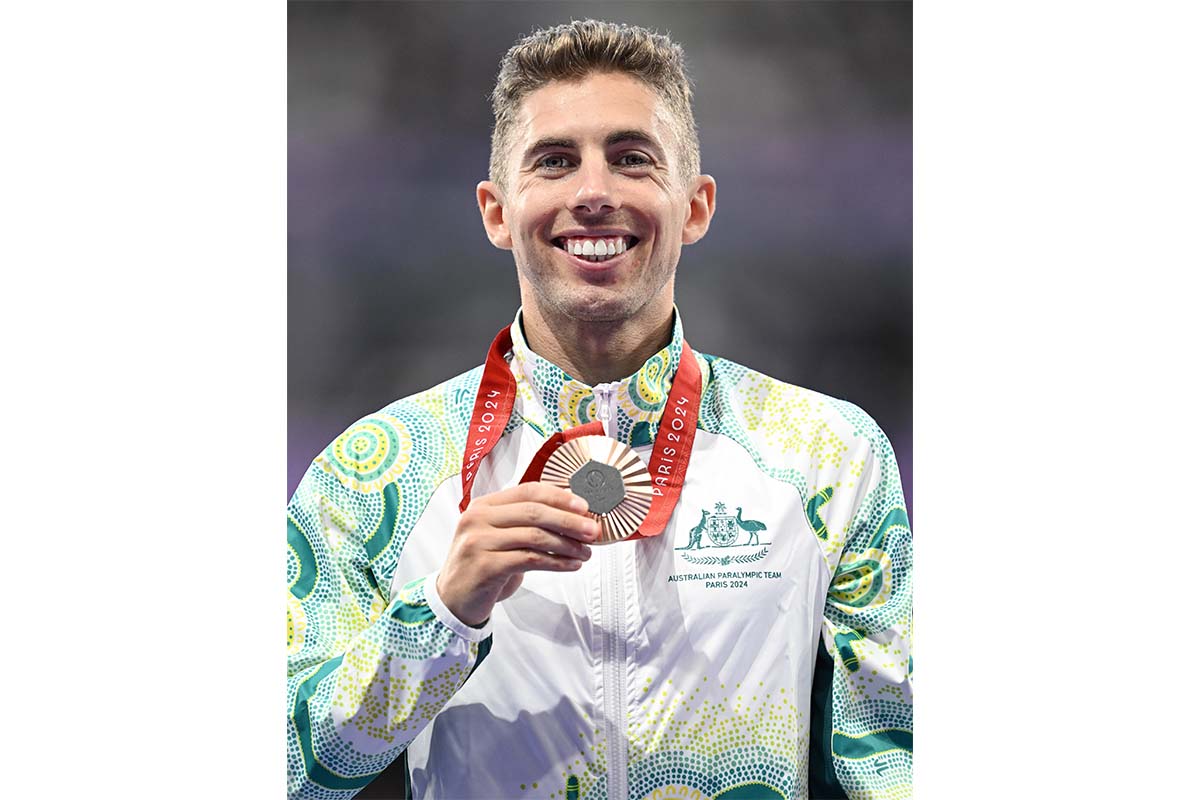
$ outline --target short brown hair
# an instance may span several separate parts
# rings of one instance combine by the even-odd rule
[[[666,36],[641,27],[589,19],[535,31],[512,46],[502,59],[492,98],[494,121],[489,168],[489,178],[504,187],[507,177],[507,159],[511,146],[517,111],[528,94],[555,80],[578,81],[595,72],[621,72],[640,79],[662,98],[675,118],[680,147],[680,168],[685,179],[698,175],[700,166],[699,144],[692,111],[692,92],[685,66],[683,49]]]

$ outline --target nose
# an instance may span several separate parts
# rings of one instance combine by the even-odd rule
[[[578,186],[569,202],[573,211],[582,214],[594,215],[616,210],[620,206],[611,172],[605,159],[603,157],[588,160],[582,164],[577,172]]]

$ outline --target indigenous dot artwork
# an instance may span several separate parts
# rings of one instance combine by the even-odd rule
[[[539,780],[531,779],[517,785],[511,796],[516,797],[561,798],[565,800],[578,800],[589,797],[598,798],[607,798],[606,784],[607,766],[604,739],[600,736],[601,730],[595,727],[587,715],[581,715],[581,723],[587,727],[587,733],[581,732],[577,733],[580,749],[576,758],[569,758],[565,769],[560,770],[561,780],[554,785]]]
[[[567,380],[559,391],[559,395],[554,405],[559,409],[558,423],[561,430],[582,424],[597,418],[597,408],[591,387],[576,380]]]
[[[689,689],[674,690],[672,679],[656,692],[649,677],[642,688],[646,697],[639,709],[639,719],[629,728],[630,794],[635,797],[648,797],[667,786],[687,786],[708,798],[738,786],[756,784],[759,797],[792,797],[799,785],[798,776],[806,767],[808,737],[799,735],[803,713],[796,705],[795,691],[763,683],[730,685],[727,692],[724,685],[703,676]],[[806,712],[808,697],[802,698]]]
[[[852,706],[847,697],[839,709],[835,692],[835,723],[833,738],[834,765],[840,782],[846,787],[847,796],[853,800],[880,798],[911,798],[912,732],[911,706],[879,699],[860,700]],[[856,718],[867,716],[872,720],[868,725],[856,724]]]
[[[750,391],[744,392],[739,388],[743,379],[753,371],[728,360],[704,356],[709,368],[713,390],[703,393],[698,425],[701,430],[729,437],[741,445],[765,473],[794,487],[803,495],[806,489],[805,473],[794,464],[795,459],[787,459],[765,447],[763,442],[754,440],[747,424],[743,424],[742,417],[748,413],[742,404],[758,409],[759,417],[754,429],[761,427],[763,393],[757,380],[747,381]]]
[[[392,575],[403,544],[436,488],[459,471],[471,406],[482,374],[482,366],[426,392],[392,404],[352,425],[315,459],[288,506],[288,615],[289,795],[303,790],[312,797],[348,797],[388,765],[465,681],[480,659],[480,645],[463,641],[432,614],[421,579],[402,588],[393,604],[388,602]]]
[[[671,345],[652,356],[628,384],[623,384],[617,395],[618,409],[634,423],[656,421],[670,394],[675,367],[682,353],[682,347],[676,345],[674,338]]]
[[[287,619],[287,653],[289,657],[298,654],[303,646],[307,625],[306,616],[302,604],[290,592],[288,596]]]
[[[398,420],[382,416],[361,420],[334,440],[319,458],[320,464],[330,472],[336,472],[342,480],[355,489],[366,491],[379,490],[402,473],[408,463],[412,447],[412,440],[408,432]]]
[[[833,399],[802,388],[777,381],[754,371],[739,366],[740,378],[735,384],[741,396],[741,408],[747,433],[758,433],[764,448],[783,455],[804,454],[808,456],[810,468],[820,469],[828,464],[838,469],[849,447],[827,423],[825,408],[833,403]]]
[[[913,728],[911,666],[912,621],[911,606],[912,537],[892,446],[871,418],[854,405],[833,399],[832,404],[853,427],[855,434],[870,439],[874,488],[862,499],[852,524],[826,602],[824,644],[836,662],[832,678],[833,762],[838,776],[851,798],[911,797],[912,732]]]
[[[512,327],[514,368],[518,386],[517,397],[528,401],[536,397],[534,402],[519,402],[513,414],[533,424],[545,435],[587,423],[599,418],[599,410],[591,387],[568,375],[557,366],[529,350],[517,324]],[[671,389],[673,376],[681,355],[683,338],[682,325],[677,314],[673,338],[668,346],[652,356],[630,380],[621,382],[611,410],[612,437],[632,446],[651,443],[654,430],[650,432],[651,438],[644,441],[647,423],[655,428]],[[549,425],[543,409],[557,409],[557,418]]]
[[[880,475],[874,489],[864,498],[850,527],[852,533],[845,546],[831,586],[829,616],[832,621],[848,626],[885,629],[903,620],[911,610],[911,602],[891,603],[893,597],[911,598],[912,540],[895,457],[887,437],[873,435],[877,429],[869,418],[855,407],[840,402],[848,419],[856,418],[867,435],[872,435],[872,442]],[[897,572],[902,576],[898,585],[893,577]]]
[[[317,798],[349,797],[387,765],[466,682],[490,644],[467,643],[443,625],[429,608],[422,579],[399,588],[394,603],[388,600],[399,553],[437,486],[458,473],[471,410],[482,373],[482,366],[427,392],[394,403],[350,427],[317,457],[288,507],[287,607],[289,792]],[[872,419],[854,405],[773,380],[733,362],[698,354],[702,381],[699,429],[737,441],[765,476],[794,487],[802,502],[796,523],[809,528],[833,576],[824,610],[822,645],[833,660],[828,713],[833,735],[820,745],[850,798],[909,797],[912,744],[911,534],[892,447]],[[809,697],[794,697],[792,687],[720,683],[703,677],[686,687],[648,684],[628,713],[629,797],[663,798],[804,797],[809,780]],[[506,434],[526,424],[541,436],[597,418],[592,391],[528,350],[516,325],[513,331],[517,400]],[[681,353],[682,327],[677,315],[674,339],[617,391],[612,409],[613,435],[629,445],[652,443]],[[539,774],[513,782],[504,795],[594,800],[607,797],[607,763],[602,732],[588,720],[579,734],[578,755],[565,758],[558,781]]]
[[[889,442],[872,418],[852,404],[805,389],[782,383],[728,360],[704,356],[709,363],[714,391],[703,394],[699,424],[700,429],[729,437],[740,444],[768,476],[794,486],[808,503],[827,488],[855,490],[858,481],[838,481],[835,485],[819,481],[810,494],[806,476],[827,470],[831,475],[845,466],[861,477],[863,461],[850,459],[851,451],[878,452],[894,465],[894,455]],[[818,538],[832,572],[836,567],[846,541],[844,528],[832,529],[821,535],[813,524],[813,533]],[[843,430],[837,431],[828,421],[828,410],[835,411],[844,421]],[[904,504],[897,470],[894,476],[896,491]]]
[[[911,764],[912,710],[910,663],[912,542],[896,459],[889,441],[872,418],[853,404],[776,381],[730,361],[708,356],[714,390],[703,395],[699,428],[724,435],[740,443],[767,475],[794,485],[812,511],[808,520],[834,576],[826,605],[824,645],[835,661],[832,720],[835,732],[859,737],[858,744],[838,752],[836,735],[833,750],[835,768],[850,797],[896,796],[911,797],[910,769],[900,762]],[[829,499],[841,491],[860,491],[862,479],[872,486],[853,517],[823,531]],[[853,479],[827,483],[820,478],[810,494],[805,477],[827,470],[847,469]],[[878,714],[883,708],[896,730],[880,730]],[[829,420],[831,410],[842,423],[836,430]],[[882,761],[864,757],[859,754],[877,754]]]

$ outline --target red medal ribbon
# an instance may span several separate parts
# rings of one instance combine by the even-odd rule
[[[652,498],[650,510],[638,530],[629,539],[646,538],[661,534],[670,518],[681,493],[698,423],[701,374],[690,346],[683,341],[680,360],[654,443],[648,468],[652,478]],[[510,329],[506,327],[499,332],[489,350],[469,427],[462,468],[463,497],[459,511],[465,510],[471,500],[471,490],[479,465],[500,439],[512,412],[516,391],[516,383],[504,355],[512,346]],[[598,420],[551,435],[540,448],[521,479],[521,483],[538,480],[549,457],[562,444],[580,436],[603,435],[603,424]]]
[[[701,374],[690,346],[684,340],[679,363],[668,400],[659,424],[648,466],[652,479],[653,492],[651,506],[646,518],[631,539],[656,536],[662,533],[674,510],[682,489],[693,446],[698,421],[701,386]]]
[[[460,504],[460,512],[465,511],[470,502],[473,483],[482,460],[494,447],[499,440],[511,416],[516,392],[516,384],[504,355],[512,346],[509,326],[498,333],[489,349],[480,386],[478,390],[465,445],[462,469],[463,498]]]

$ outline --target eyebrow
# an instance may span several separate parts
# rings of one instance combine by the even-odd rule
[[[606,147],[616,144],[631,141],[637,141],[644,142],[655,149],[661,149],[655,139],[648,133],[639,129],[627,129],[610,133],[605,139],[604,143]]]
[[[648,145],[661,156],[663,152],[656,139],[648,133],[639,129],[625,129],[609,133],[604,140],[604,146],[607,148],[617,144],[628,142],[642,142]],[[526,151],[523,160],[527,161],[535,154],[543,150],[556,148],[571,149],[578,149],[578,144],[574,139],[550,136],[542,138],[533,143]]]

